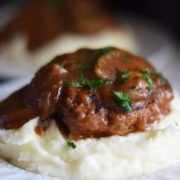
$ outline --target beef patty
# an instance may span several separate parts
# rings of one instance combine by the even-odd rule
[[[147,127],[155,122],[160,120],[170,112],[170,103],[174,96],[171,88],[167,80],[147,61],[128,52],[116,48],[108,47],[100,49],[82,49],[74,53],[58,56],[52,61],[37,72],[34,78],[29,85],[15,93],[5,100],[0,103],[0,128],[11,129],[16,129],[20,127],[32,118],[38,116],[40,117],[38,129],[42,131],[47,129],[51,121],[55,120],[60,129],[66,129],[69,137],[73,139],[81,139],[95,137],[95,138],[104,137],[115,135],[125,135],[129,133],[140,131],[145,131]]]

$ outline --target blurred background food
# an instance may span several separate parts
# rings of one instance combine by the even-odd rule
[[[178,1],[172,1],[168,0],[164,1],[160,0],[159,1],[151,0],[144,1],[140,0],[134,1],[126,0],[0,0],[0,82],[5,83],[16,80],[18,77],[30,79],[38,68],[49,61],[58,54],[70,52],[85,46],[90,47],[115,46],[126,49],[147,58],[171,80],[173,80],[175,85],[178,84],[178,76],[174,76],[174,72],[180,68],[178,59],[179,55],[179,50],[178,43],[180,28],[180,20],[177,18],[180,12],[178,9]]]
[[[89,47],[98,48],[106,46],[115,46],[136,52],[138,47],[132,34],[130,31],[112,16],[101,3],[96,0],[65,0],[67,1],[59,0],[32,0],[23,5],[19,4],[18,9],[11,18],[2,24],[0,32],[0,50],[1,62],[4,61],[10,66],[18,65],[22,68],[13,75],[21,75],[35,72],[40,67],[49,61],[57,55],[74,51],[82,47]],[[17,7],[17,4],[13,5]]]

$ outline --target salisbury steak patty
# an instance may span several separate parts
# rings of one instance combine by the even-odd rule
[[[57,57],[51,62],[40,70],[30,84],[24,90],[22,94],[23,104],[17,105],[14,109],[14,103],[9,103],[9,98],[0,104],[0,127],[5,128],[12,127],[17,128],[14,118],[18,121],[18,127],[22,126],[28,120],[23,120],[20,124],[18,116],[9,118],[8,113],[22,109],[21,114],[24,108],[27,113],[29,108],[34,114],[34,116],[40,116],[39,129],[46,129],[45,125],[49,125],[46,120],[49,119],[54,119],[59,127],[68,129],[68,135],[73,139],[77,139],[93,137],[104,137],[114,135],[125,135],[131,132],[143,131],[151,124],[161,119],[170,112],[170,103],[173,98],[172,90],[167,80],[159,73],[155,69],[149,62],[141,58],[119,49],[109,47],[100,49],[82,49],[74,53],[62,55]],[[8,111],[4,110],[7,105]],[[12,124],[7,127],[6,124]]]

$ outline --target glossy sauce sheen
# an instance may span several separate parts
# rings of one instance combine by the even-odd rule
[[[13,38],[17,35],[24,35],[27,39],[27,47],[30,52],[37,49],[43,45],[51,41],[61,35],[65,33],[69,33],[92,34],[97,33],[107,29],[117,28],[118,26],[113,20],[111,16],[100,6],[96,0],[39,0],[35,0],[29,4],[12,20],[0,30],[0,46],[7,42]]]
[[[0,128],[5,129],[17,129],[33,118],[40,116],[39,125],[35,130],[40,134],[46,130],[51,122],[55,120],[60,130],[67,133],[65,134],[72,139],[81,139],[95,137],[95,138],[104,137],[115,135],[125,135],[132,132],[143,131],[151,124],[162,119],[166,115],[170,112],[170,103],[173,98],[173,92],[167,80],[159,76],[153,66],[146,60],[119,49],[108,47],[110,48],[98,49],[94,50],[88,49],[82,49],[74,53],[62,55],[57,57],[51,62],[39,70],[29,85],[15,93],[5,100],[0,103]],[[119,103],[112,92],[119,92],[128,94],[131,101],[131,110],[129,111]],[[92,82],[98,79],[105,82],[95,88],[87,85],[79,86],[81,82],[80,77],[83,77]],[[150,90],[148,81],[143,76],[144,69],[148,70],[149,75],[153,82],[153,90]],[[131,76],[125,79],[122,78],[123,72],[131,72]],[[72,82],[77,84],[73,85]]]

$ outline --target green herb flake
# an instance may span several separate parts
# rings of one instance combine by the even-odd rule
[[[144,73],[145,73],[149,74],[150,72],[149,68],[145,68],[141,71]]]
[[[91,69],[91,65],[86,63],[79,63],[81,64],[77,64],[78,69],[81,70],[87,70]]]
[[[71,141],[69,141],[68,140],[67,145],[73,149],[75,149],[77,147],[75,143]]]
[[[89,51],[92,52],[98,56],[109,54],[113,49],[112,47],[107,47],[105,48],[93,49]]]
[[[89,88],[87,89],[96,90],[100,88],[100,86],[101,86],[105,84],[106,84],[107,80],[101,79],[103,78],[98,78],[91,80],[90,80],[86,78],[82,75],[80,75],[79,77],[79,81],[81,82],[73,81],[69,81],[68,84],[70,86],[79,88],[80,87]]]
[[[69,81],[68,84],[70,86],[75,87],[78,88],[76,87],[81,87],[81,84],[79,82],[73,81]]]
[[[92,90],[98,90],[96,89],[100,88],[100,86],[104,85],[107,81],[101,78],[98,78],[93,80],[89,80],[82,75],[81,74],[79,78],[80,82],[80,83],[82,87],[86,87]]]
[[[129,95],[130,94],[114,91],[113,92],[113,93],[117,100],[121,105],[121,106],[127,110],[129,112],[133,111],[132,110],[132,104],[131,99]]]
[[[122,72],[121,76],[123,80],[127,80],[128,78],[132,76],[132,72],[127,71],[123,71],[125,72]]]
[[[150,70],[147,68],[146,68],[142,70],[144,80],[148,83],[148,85],[147,89],[151,92],[154,90],[153,83],[153,81],[150,75]]]

